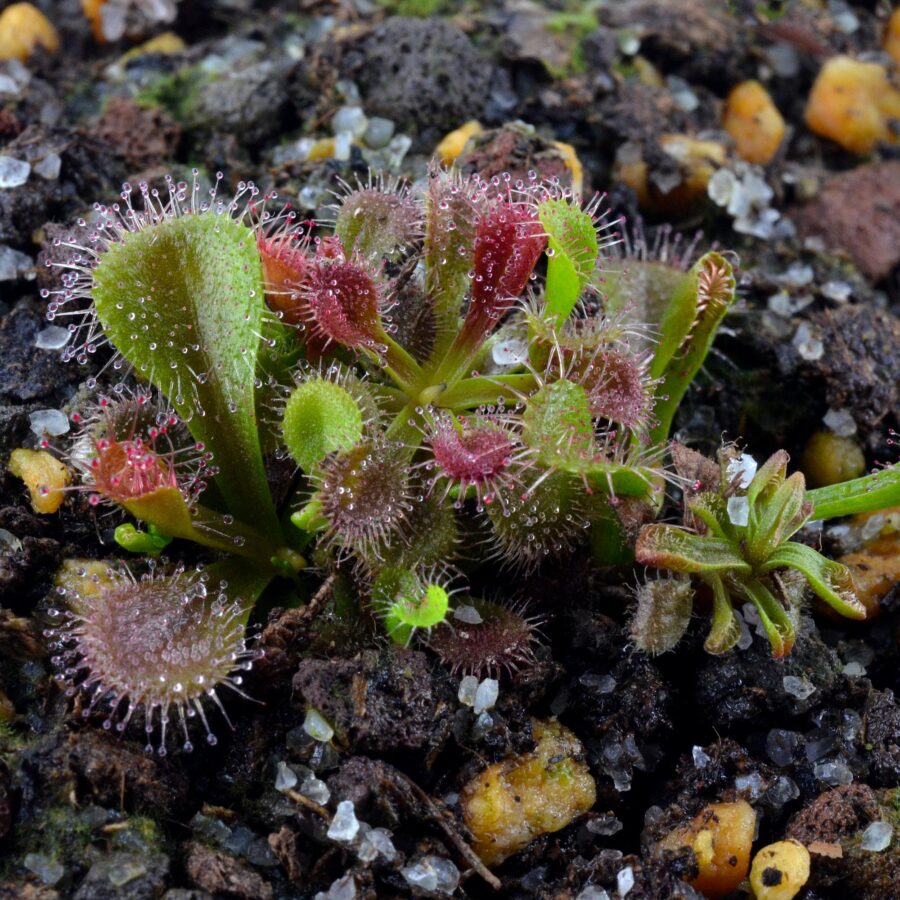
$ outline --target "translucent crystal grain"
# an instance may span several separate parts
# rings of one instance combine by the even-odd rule
[[[492,361],[498,366],[506,366],[519,365],[527,361],[528,357],[528,349],[527,345],[524,341],[513,339],[497,342],[491,349]]]
[[[5,245],[0,245],[0,281],[14,281],[24,277],[28,278],[33,277],[34,262],[29,255]]]
[[[890,823],[882,821],[873,822],[863,831],[860,844],[860,849],[875,852],[880,852],[885,850],[891,845],[893,834],[893,827]]]
[[[315,900],[355,900],[357,894],[357,890],[355,880],[353,874],[348,874],[334,881],[326,892],[319,892],[315,894]]]
[[[847,282],[830,280],[826,282],[822,286],[820,290],[822,295],[836,303],[844,303],[848,301],[853,293],[853,286]]]
[[[731,523],[737,526],[746,526],[749,521],[749,515],[750,509],[747,497],[739,496],[728,498],[726,506],[728,517]]]
[[[461,679],[458,692],[458,698],[460,702],[467,706],[474,706],[477,691],[479,684],[478,678],[474,676],[468,675]]]
[[[730,460],[726,467],[726,476],[729,482],[737,480],[737,486],[741,489],[746,490],[750,485],[757,472],[758,465],[756,459],[751,455],[746,453],[742,453],[738,456]]]
[[[779,808],[800,796],[799,786],[790,778],[786,776],[780,776],[765,794],[766,800],[772,805]]]
[[[327,832],[328,838],[341,843],[352,843],[360,829],[360,824],[355,814],[354,805],[351,801],[346,800],[340,802]]]
[[[785,675],[782,680],[785,692],[799,700],[803,701],[810,697],[816,690],[816,686],[809,682],[806,678],[792,675]]]
[[[740,793],[746,795],[747,799],[754,801],[758,799],[763,793],[765,784],[759,773],[752,773],[745,775],[740,775],[735,778],[735,789]]]
[[[24,184],[27,180],[31,171],[31,165],[27,162],[5,155],[0,155],[0,188],[6,189],[18,187]]]
[[[386,862],[393,862],[397,856],[397,852],[392,840],[392,836],[390,831],[384,828],[374,828],[367,834],[366,839],[371,846],[383,857]]]
[[[51,886],[57,884],[63,877],[65,873],[64,867],[53,857],[42,853],[28,853],[23,860],[24,866],[41,880],[44,885]]]
[[[771,729],[768,734],[766,740],[766,751],[769,758],[775,765],[784,767],[792,764],[794,752],[800,741],[800,735],[796,732],[780,729]]]
[[[621,870],[617,875],[617,889],[620,897],[625,897],[631,890],[634,886],[635,880],[633,869],[629,866]]]
[[[824,354],[825,348],[821,340],[813,333],[812,329],[808,323],[804,322],[799,325],[792,342],[801,357],[809,361],[814,361],[820,359]]]
[[[4,528],[0,528],[0,549],[9,548],[12,552],[16,552],[22,549],[22,542],[16,535]]]
[[[723,168],[716,171],[709,180],[707,187],[707,192],[710,198],[719,206],[723,207],[728,205],[734,192],[737,181],[734,173],[728,169]]]
[[[481,615],[475,607],[468,605],[463,605],[455,608],[453,612],[453,618],[466,624],[476,625],[482,623],[483,619]]]
[[[401,873],[411,887],[416,887],[423,891],[442,894],[449,896],[453,894],[459,883],[459,872],[457,868],[452,862],[441,857],[431,855],[422,858],[414,864],[401,869]]]
[[[304,730],[314,739],[321,742],[327,742],[331,740],[334,735],[334,730],[330,724],[319,711],[313,708],[308,708],[303,725]]]
[[[846,764],[838,760],[815,764],[813,772],[816,778],[821,781],[833,787],[850,784],[853,780],[853,774]]]
[[[331,122],[332,132],[336,135],[346,132],[355,138],[360,137],[365,133],[368,124],[368,120],[361,106],[343,106],[336,111]]]
[[[284,792],[294,789],[298,781],[298,777],[291,767],[283,761],[278,762],[275,783],[275,788],[280,792]]]
[[[473,707],[476,715],[493,708],[499,696],[499,683],[496,679],[486,678],[479,684],[475,694]]]
[[[623,824],[615,815],[607,814],[595,819],[591,819],[586,826],[587,830],[593,834],[604,836],[610,836],[616,834],[624,828]]]
[[[604,889],[592,885],[588,885],[580,892],[576,895],[575,900],[610,900],[609,895]]]
[[[387,146],[394,134],[395,128],[395,124],[392,120],[380,117],[372,117],[368,122],[367,126],[363,135],[363,139],[367,146],[373,149],[381,149]]]
[[[72,337],[72,333],[66,328],[53,325],[43,329],[37,334],[34,346],[39,349],[46,350],[58,350],[64,347]]]
[[[835,409],[829,408],[828,412],[823,417],[823,422],[831,431],[840,436],[851,436],[857,432],[857,425],[851,412],[845,408]]]
[[[36,410],[28,415],[31,431],[39,437],[49,436],[53,437],[65,434],[70,430],[70,423],[68,417],[60,410],[52,409]]]
[[[299,793],[311,800],[322,805],[326,804],[330,798],[330,792],[325,782],[320,779],[313,774],[310,774],[304,779],[299,788]]]
[[[55,153],[50,153],[34,165],[33,169],[36,174],[49,181],[56,180],[59,176],[61,168],[61,159],[59,155]]]

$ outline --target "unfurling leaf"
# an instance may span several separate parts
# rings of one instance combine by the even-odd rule
[[[673,297],[666,311],[661,328],[662,336],[656,349],[650,372],[652,377],[661,379],[657,392],[657,401],[654,412],[658,422],[652,432],[653,439],[661,443],[667,438],[675,412],[684,394],[706,357],[721,322],[734,300],[736,283],[730,263],[720,253],[710,252],[703,256],[689,271]]]

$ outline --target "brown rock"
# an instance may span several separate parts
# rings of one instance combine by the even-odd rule
[[[847,305],[812,316],[826,350],[821,358],[804,364],[803,368],[825,381],[825,399],[832,409],[849,409],[862,432],[876,432],[878,444],[883,441],[885,422],[900,415],[900,319],[887,310],[878,309],[871,304]]]
[[[198,843],[190,844],[189,854],[186,863],[186,871],[189,879],[196,886],[217,897],[238,898],[242,900],[271,900],[273,893],[273,887],[249,866],[233,857],[217,851]]]
[[[833,176],[826,181],[817,199],[802,208],[796,218],[799,234],[804,238],[815,236],[823,239],[829,250],[846,252],[862,272],[875,281],[885,278],[900,261],[900,161],[887,161],[860,166],[852,171]]]
[[[879,820],[882,816],[881,809],[874,791],[866,784],[850,784],[827,791],[818,796],[793,817],[789,823],[785,838],[794,839],[808,847],[814,844],[837,845],[842,847],[873,821]],[[816,861],[813,874],[813,882],[818,886],[827,886],[846,877],[848,870],[846,858],[833,853],[831,859],[822,855]]]
[[[177,123],[161,109],[143,107],[126,97],[114,97],[109,102],[101,117],[95,122],[94,133],[111,145],[118,155],[124,159],[131,171],[136,172],[159,165],[172,157],[177,147],[180,136],[180,129]]]
[[[535,171],[543,179],[558,178],[561,184],[568,187],[572,185],[572,175],[560,148],[536,134],[533,129],[520,123],[511,123],[498,129],[486,130],[470,140],[466,150],[457,160],[457,167],[466,174],[477,174],[486,179],[508,173],[513,184],[520,179],[527,184],[529,171]]]
[[[34,764],[39,767],[42,781],[52,782],[74,777],[78,786],[79,799],[110,807],[173,814],[183,811],[189,787],[187,777],[175,767],[152,756],[130,750],[129,746],[103,733],[86,730],[68,735],[48,754],[35,759]]]

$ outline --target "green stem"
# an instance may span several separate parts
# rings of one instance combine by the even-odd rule
[[[538,386],[534,376],[528,373],[510,375],[484,376],[463,379],[440,393],[434,401],[437,406],[450,409],[466,409],[497,402],[498,398],[515,401],[528,394]]]
[[[900,466],[895,465],[878,472],[842,483],[805,492],[806,500],[812,503],[814,508],[813,519],[829,519],[888,508],[900,504]]]
[[[397,414],[385,434],[386,440],[402,444],[408,452],[411,458],[421,441],[421,434],[418,425],[421,419],[421,415],[417,410],[417,404],[410,402]]]
[[[390,376],[401,389],[408,392],[414,384],[420,383],[422,376],[422,368],[412,356],[400,345],[389,336],[385,334],[382,339],[386,347],[385,357],[383,361],[386,370]]]

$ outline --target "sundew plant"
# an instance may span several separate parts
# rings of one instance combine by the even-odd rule
[[[471,566],[495,561],[523,573],[586,544],[601,566],[633,561],[634,524],[654,520],[663,508],[666,483],[686,488],[686,478],[666,463],[673,416],[735,296],[735,278],[727,256],[710,251],[686,270],[638,260],[613,265],[603,251],[615,237],[596,200],[587,205],[554,182],[470,179],[437,168],[414,188],[375,180],[342,190],[330,224],[309,222],[247,182],[230,199],[193,183],[168,181],[164,191],[125,185],[119,203],[95,210],[57,250],[62,286],[47,293],[51,318],[72,323],[69,355],[84,361],[108,345],[112,352],[104,379],[123,382],[78,416],[79,431],[66,456],[94,503],[112,504],[131,518],[115,532],[122,547],[151,559],[175,538],[220,551],[222,560],[196,573],[157,564],[142,578],[123,565],[80,574],[61,585],[60,625],[51,631],[56,662],[74,693],[111,710],[104,727],[122,730],[137,710],[164,753],[167,725],[174,715],[190,749],[187,720],[220,703],[217,688],[240,690],[239,670],[251,662],[244,632],[258,596],[268,588],[284,606],[297,602],[312,567],[350,566],[363,604],[398,645],[445,630],[434,650],[454,671],[478,669],[478,660],[454,658],[448,618],[464,589],[454,563],[463,555]],[[845,614],[860,614],[844,573],[786,541],[813,512],[821,518],[886,504],[897,480],[891,471],[812,499],[780,459],[747,487],[727,480],[691,502],[689,528],[650,525],[637,542],[641,562],[697,576],[715,588],[714,631],[728,630],[732,598],[754,602],[773,624],[775,652],[787,652],[785,616],[776,614],[773,583],[787,570],[801,570],[817,593]],[[468,647],[484,647],[485,669],[502,672],[527,661],[527,621],[514,610],[466,598]],[[744,491],[751,517],[746,527],[727,521],[728,497]],[[503,632],[511,648],[506,658],[479,626]],[[280,476],[287,457],[296,465],[293,478]]]

